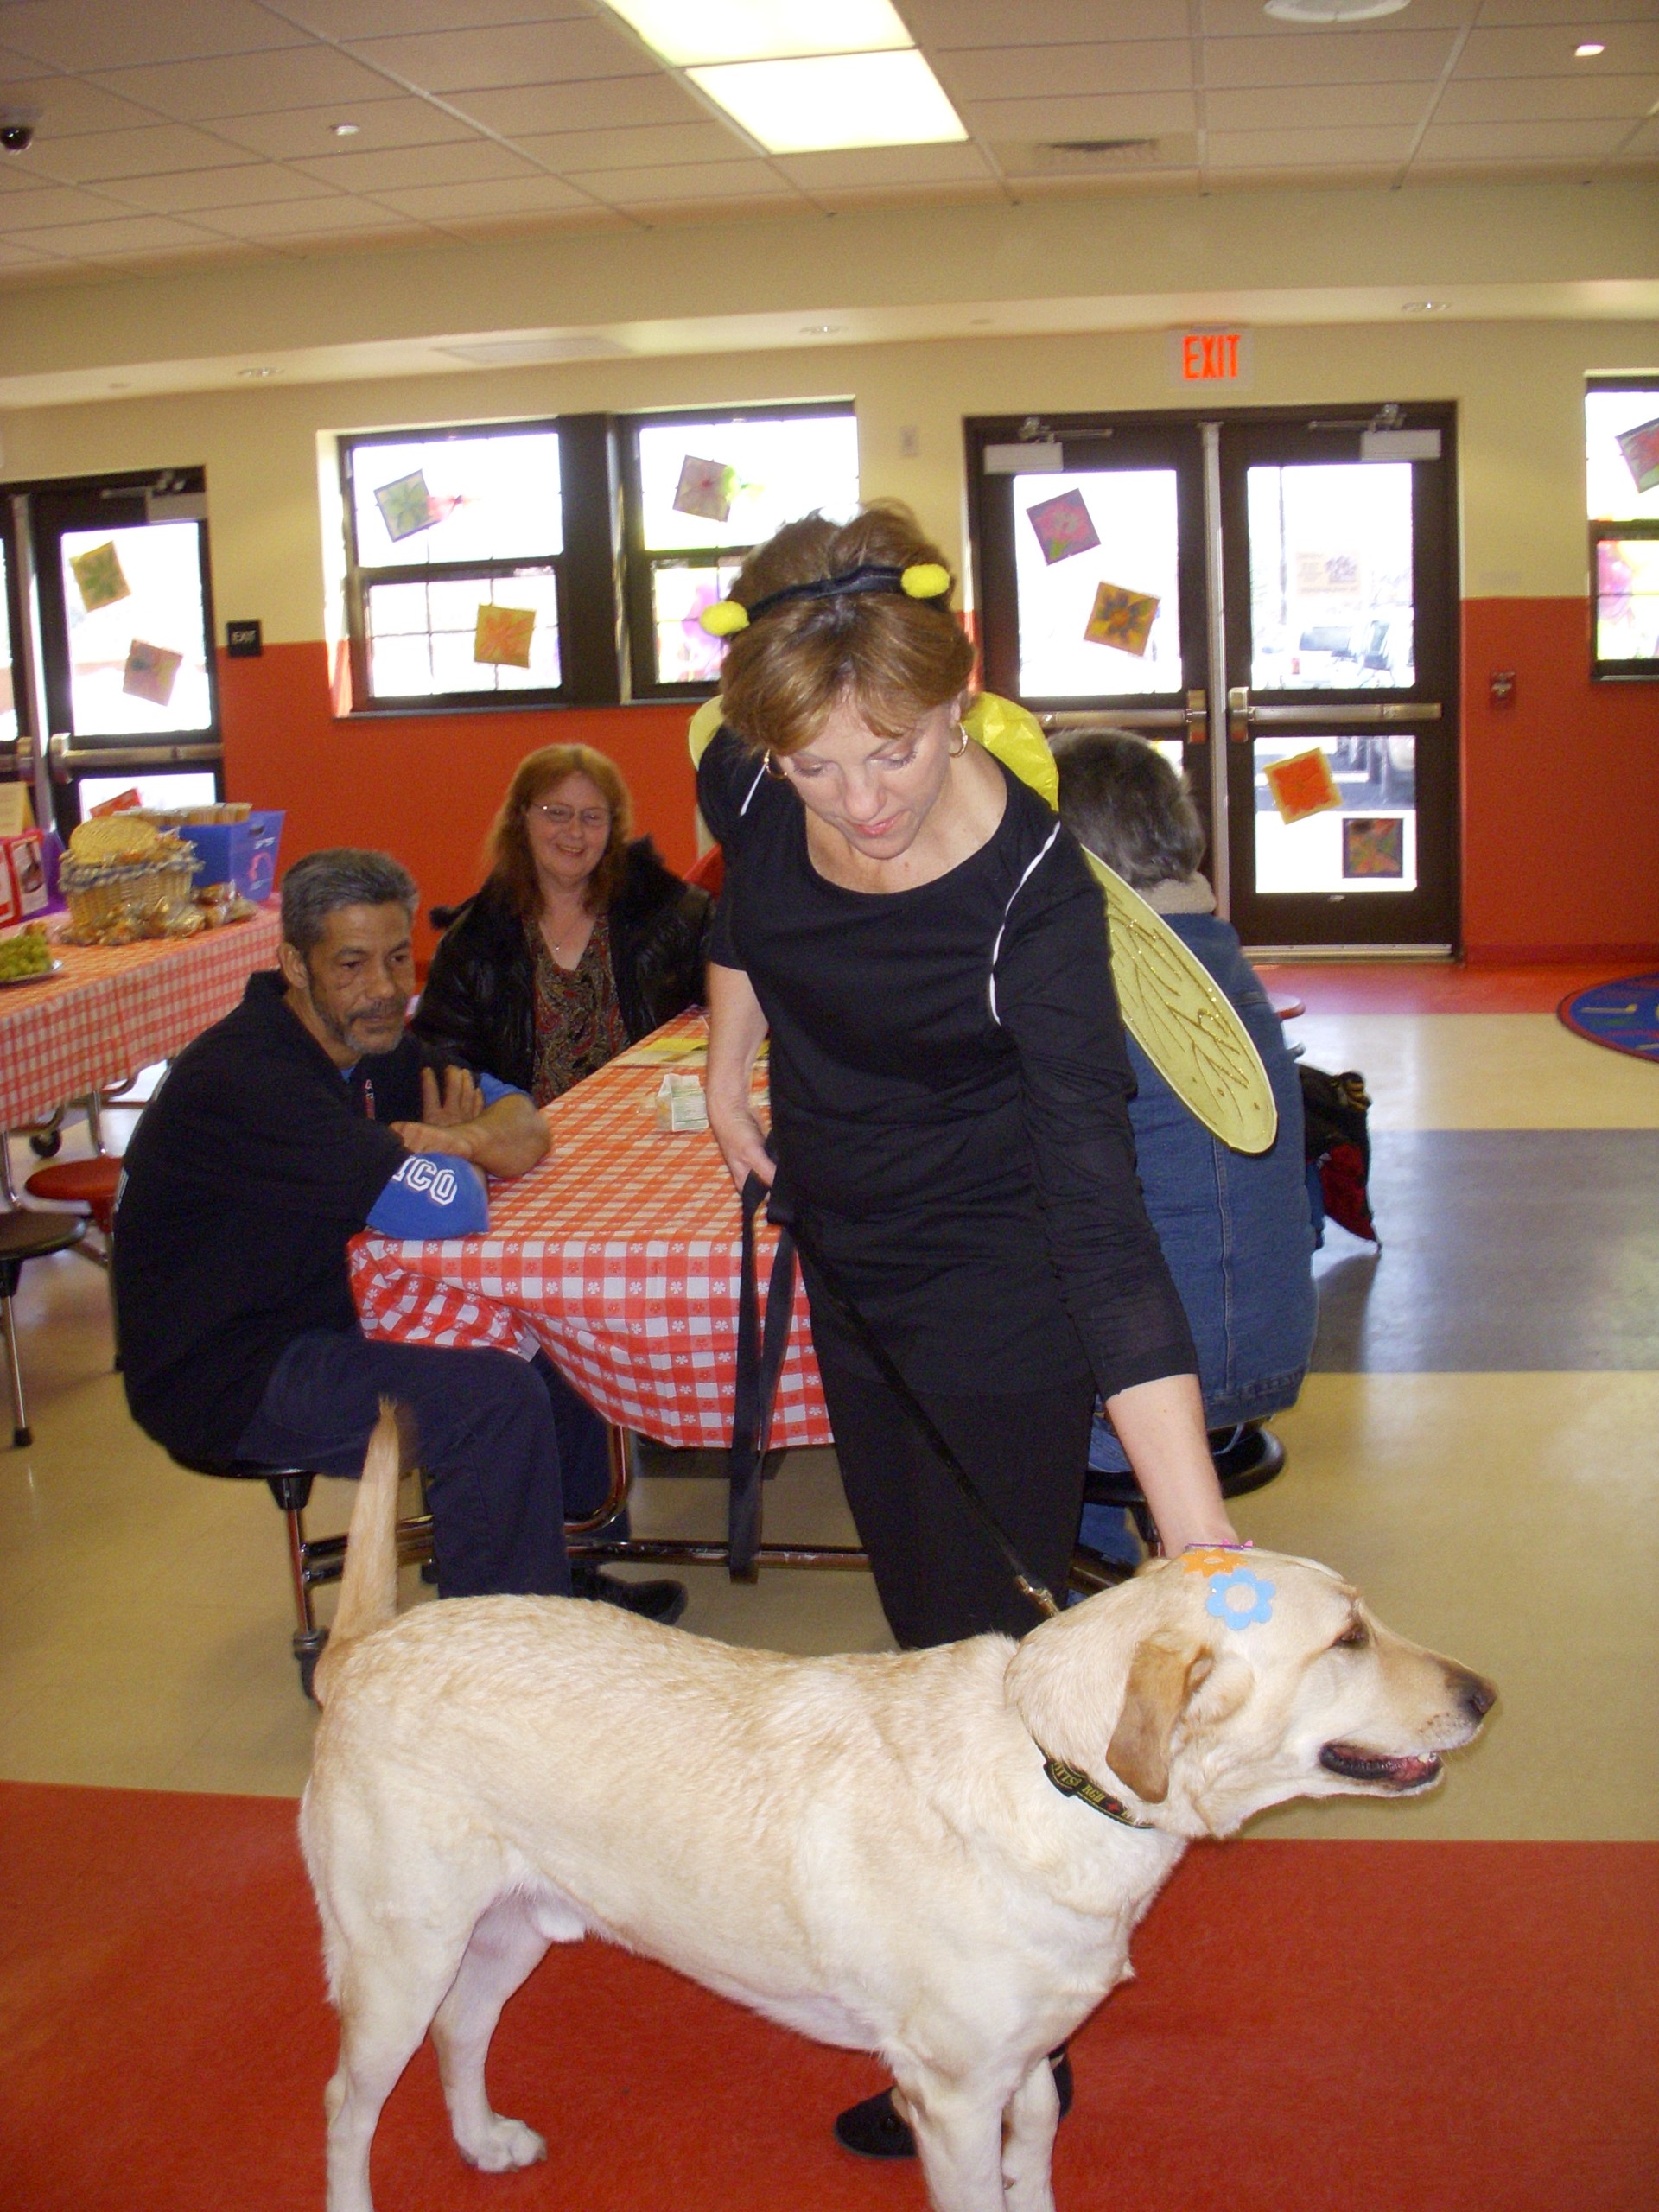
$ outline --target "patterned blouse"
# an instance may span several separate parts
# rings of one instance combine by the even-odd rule
[[[582,958],[574,970],[565,970],[552,958],[535,916],[526,918],[525,927],[534,969],[536,1053],[531,1096],[537,1108],[545,1105],[624,1051],[631,1041],[620,1011],[610,958],[607,916],[599,915]]]

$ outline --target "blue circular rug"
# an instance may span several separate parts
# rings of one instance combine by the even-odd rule
[[[1568,1028],[1588,1039],[1618,1052],[1659,1063],[1659,970],[1603,983],[1566,997],[1558,1008],[1559,1018]]]

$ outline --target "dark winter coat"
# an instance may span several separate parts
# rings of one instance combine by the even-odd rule
[[[529,1091],[533,1080],[536,1058],[534,965],[524,925],[493,881],[455,910],[438,947],[412,1027],[418,1038],[445,1058]],[[636,1040],[685,1008],[702,1002],[712,904],[707,893],[686,883],[666,868],[648,838],[629,845],[622,884],[608,911],[611,962],[620,1011],[631,1039]]]

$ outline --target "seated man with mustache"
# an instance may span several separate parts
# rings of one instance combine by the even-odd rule
[[[115,1281],[128,1403],[142,1427],[188,1465],[221,1466],[238,1459],[356,1476],[384,1395],[412,1414],[427,1483],[441,1596],[571,1593],[563,1521],[594,1510],[606,1495],[604,1425],[544,1357],[371,1341],[361,1333],[347,1279],[347,1240],[366,1226],[397,1237],[478,1234],[489,1224],[486,1176],[518,1177],[537,1164],[549,1147],[548,1128],[524,1093],[442,1062],[404,1030],[414,974],[410,929],[418,889],[406,870],[388,855],[341,849],[308,855],[284,878],[280,969],[253,974],[241,1004],[182,1052],[143,1116],[128,1152],[118,1201]],[[590,1593],[671,1618],[685,1601],[678,1584],[630,1586],[607,1579]]]

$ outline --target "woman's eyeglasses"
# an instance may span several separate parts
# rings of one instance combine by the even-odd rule
[[[576,821],[586,830],[607,830],[612,817],[607,809],[590,808],[577,810],[567,804],[534,803],[526,808],[526,814],[539,816],[549,826],[556,830],[568,828]]]

